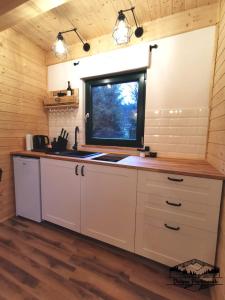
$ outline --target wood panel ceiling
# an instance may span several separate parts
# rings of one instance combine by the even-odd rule
[[[194,8],[203,6],[218,2],[220,0],[81,0],[72,0],[38,16],[20,23],[13,27],[17,31],[23,34],[38,45],[43,49],[49,51],[55,39],[58,32],[70,29],[76,27],[84,39],[88,40],[111,32],[116,20],[117,12],[121,9],[126,9],[135,6],[135,13],[140,24],[170,15]],[[66,42],[70,45],[79,42],[79,40],[73,32],[65,35]],[[129,12],[126,14],[131,25],[135,25],[132,16]]]
[[[16,24],[20,23],[25,20],[27,20],[38,16],[43,13],[72,0],[12,0],[8,1],[0,0],[0,31],[2,31],[16,25]]]

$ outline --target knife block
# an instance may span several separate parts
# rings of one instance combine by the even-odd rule
[[[68,142],[66,139],[62,138],[61,139],[57,141],[54,141],[50,144],[52,144],[52,150],[56,152],[59,152],[66,151],[67,146],[67,142]]]

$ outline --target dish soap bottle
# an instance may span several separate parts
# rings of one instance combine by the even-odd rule
[[[67,96],[72,96],[72,91],[70,83],[70,81],[68,81],[67,94]]]

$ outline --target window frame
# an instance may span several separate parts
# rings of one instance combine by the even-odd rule
[[[88,80],[85,81],[85,115],[89,114],[88,118],[86,118],[85,135],[86,144],[91,145],[115,146],[128,147],[142,147],[144,142],[144,134],[145,112],[146,76],[146,70],[139,70],[139,71],[122,74],[118,74],[106,76]],[[92,87],[104,85],[109,84],[122,83],[131,82],[137,80],[139,85],[138,90],[137,115],[136,140],[114,139],[101,139],[92,137],[92,113],[93,109],[92,96]]]

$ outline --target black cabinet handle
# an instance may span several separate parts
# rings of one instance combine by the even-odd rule
[[[173,202],[166,201],[167,204],[173,206],[179,207],[183,204],[179,203],[171,203]]]
[[[164,226],[169,229],[177,231],[180,230],[180,227],[176,227],[170,226],[165,223]]]
[[[76,165],[75,170],[75,174],[78,176],[79,175],[78,170],[79,165]]]
[[[178,182],[183,182],[183,179],[180,179],[168,177],[168,180]]]
[[[84,176],[84,166],[82,166],[81,169],[81,175]]]

